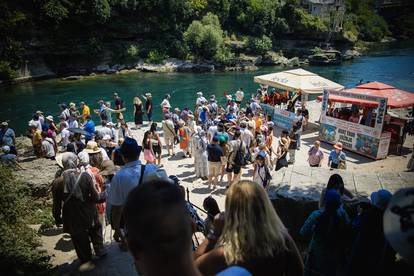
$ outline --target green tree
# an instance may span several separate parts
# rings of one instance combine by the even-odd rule
[[[224,43],[223,33],[217,16],[211,13],[209,13],[203,17],[201,21],[196,20],[192,22],[184,33],[183,36],[184,41],[186,42],[191,52],[196,56],[202,58],[213,58],[219,50],[219,49],[223,47]]]
[[[250,37],[248,41],[248,47],[250,51],[254,54],[264,55],[266,52],[272,49],[272,40],[268,37],[264,35],[261,37]]]

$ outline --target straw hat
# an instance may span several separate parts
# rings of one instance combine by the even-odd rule
[[[204,94],[200,91],[198,92],[197,93],[198,96],[202,96]]]
[[[97,143],[94,141],[88,141],[87,145],[86,146],[85,150],[88,154],[92,154],[101,152],[100,148],[99,148]]]
[[[75,108],[76,106],[77,105],[73,102],[70,102],[69,105],[70,108]]]
[[[145,93],[145,96],[148,97],[152,97],[152,94],[150,93]]]
[[[6,126],[7,127],[8,126],[8,122],[5,121],[1,123],[2,126]]]
[[[103,176],[114,175],[117,170],[118,170],[116,166],[114,164],[112,160],[106,160],[102,162],[102,164],[103,170],[98,173]]]
[[[177,106],[174,110],[177,112],[181,111]]]
[[[227,100],[230,100],[231,102],[232,98],[232,95],[228,95],[226,96]]]
[[[39,110],[35,112],[37,113],[36,114],[40,115],[44,113],[43,112]]]
[[[335,149],[342,150],[343,148],[343,146],[341,142],[337,142],[334,146]]]
[[[103,136],[102,140],[107,141],[111,140],[112,139],[110,135],[107,134]]]
[[[53,116],[50,115],[46,117],[46,120],[51,121],[55,120],[54,119]]]

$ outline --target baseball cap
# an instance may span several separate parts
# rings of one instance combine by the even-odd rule
[[[381,189],[376,192],[373,192],[370,197],[371,199],[372,204],[379,209],[384,210],[385,210],[392,196],[391,192],[385,189]]]

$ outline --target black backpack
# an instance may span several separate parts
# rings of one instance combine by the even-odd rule
[[[243,154],[242,149],[243,142],[241,140],[240,145],[236,153],[234,161],[235,164],[240,166],[244,166],[246,163],[246,161]]]
[[[107,113],[105,108],[104,111],[103,109],[100,113],[100,117],[102,121],[107,121],[108,119]]]

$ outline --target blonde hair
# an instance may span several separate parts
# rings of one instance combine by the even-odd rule
[[[285,238],[287,234],[287,230],[274,209],[263,187],[252,181],[243,180],[230,186],[226,194],[225,213],[225,225],[220,240],[223,245],[226,263],[230,265],[239,262],[247,261],[256,258],[266,258],[273,257],[276,251],[287,250],[285,242]]]
[[[140,105],[142,104],[142,102],[139,97],[134,97],[133,102],[133,104]]]

